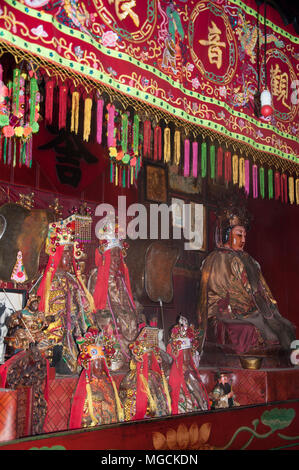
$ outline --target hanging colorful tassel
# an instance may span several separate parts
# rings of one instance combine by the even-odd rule
[[[268,198],[271,199],[272,199],[274,195],[273,178],[273,171],[272,169],[268,169]]]
[[[134,115],[133,130],[133,151],[136,156],[139,152],[139,135],[140,119],[137,113]]]
[[[210,147],[210,175],[211,179],[215,179],[216,174],[215,171],[216,155],[215,151],[215,147],[216,146],[212,145]]]
[[[288,202],[287,183],[287,179],[286,174],[283,173],[281,176],[281,200],[283,203],[287,203]]]
[[[164,162],[167,163],[170,161],[171,155],[171,146],[170,139],[171,135],[170,128],[168,127],[166,127],[164,131]]]
[[[198,142],[194,141],[192,144],[192,176],[195,178],[197,178],[198,174]]]
[[[16,69],[13,70],[13,82],[12,86],[13,90],[12,99],[12,108],[11,110],[13,115],[18,116],[19,114],[19,110],[20,90],[20,70],[16,68]]]
[[[30,112],[29,110],[30,118],[30,128],[31,126],[33,132],[37,132],[38,124],[36,120],[36,116],[37,108],[36,110],[37,105],[37,101],[38,85],[37,80],[35,77],[31,77],[30,82]]]
[[[181,146],[181,135],[179,130],[176,130],[174,136],[174,164],[178,166],[180,162]]]
[[[252,167],[252,173],[253,191],[253,198],[255,198],[255,200],[258,196],[258,171],[257,166],[255,163]]]
[[[102,142],[102,138],[103,120],[104,100],[105,99],[99,98],[97,101],[97,126],[96,137],[97,143],[101,144]]]
[[[91,128],[92,106],[93,102],[91,98],[89,97],[85,99],[84,104],[84,113],[83,132],[83,139],[84,141],[88,141],[90,136],[91,130]]]
[[[62,84],[59,89],[59,119],[58,126],[59,124],[59,129],[65,128],[66,126],[67,105],[67,102],[68,88],[66,84]]]
[[[223,150],[220,146],[217,151],[217,177],[220,178],[223,176]]]
[[[296,200],[296,204],[299,205],[299,180],[297,177],[295,184]]]
[[[202,142],[201,147],[201,177],[204,178],[206,177],[207,173],[207,146],[206,142]]]
[[[185,139],[184,146],[184,177],[188,177],[190,172],[190,143],[189,139]]]
[[[239,188],[245,187],[245,160],[242,156],[239,160]]]
[[[280,175],[278,171],[276,171],[274,176],[275,192],[275,200],[278,200],[280,198],[281,190],[281,186]]]
[[[143,129],[143,152],[144,158],[148,158],[148,160],[151,156],[151,121],[148,120],[144,122]]]
[[[110,183],[113,183],[114,179],[114,164],[111,160],[110,165]]]
[[[231,152],[227,151],[226,150],[224,157],[224,174],[225,182],[228,183],[231,181],[232,177],[232,171]]]
[[[289,194],[289,198],[290,204],[293,204],[294,202],[294,177],[291,177],[291,175],[288,179]]]
[[[124,153],[127,153],[128,147],[128,113],[126,112],[122,114],[121,119],[122,123],[121,130],[121,146]]]
[[[249,195],[250,189],[250,163],[248,159],[246,159],[245,162],[245,191],[247,195]]]
[[[232,173],[233,183],[235,186],[238,182],[238,180],[239,164],[238,155],[234,154],[232,157]]]
[[[157,125],[155,128],[154,133],[154,160],[161,160],[162,156],[162,134],[161,127]]]
[[[54,81],[55,80],[51,79],[46,82],[46,90],[45,113],[45,119],[48,124],[52,124],[53,118],[53,108],[54,88]]]
[[[115,145],[114,133],[115,125],[115,106],[109,103],[107,106],[108,115],[107,124],[107,146],[110,147],[114,147]]]
[[[72,99],[71,118],[71,132],[75,132],[76,134],[78,133],[79,121],[79,106],[80,96],[78,91],[74,91],[72,94]]]
[[[263,200],[265,197],[265,174],[264,169],[265,168],[261,167],[259,169],[259,182],[260,194]]]

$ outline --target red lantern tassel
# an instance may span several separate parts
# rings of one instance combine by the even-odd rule
[[[68,88],[66,84],[64,84],[60,86],[59,93],[59,129],[66,127],[67,104]]]
[[[223,174],[223,150],[220,146],[217,151],[217,174],[218,178],[221,178]]]
[[[281,190],[281,186],[280,175],[278,171],[276,172],[275,173],[275,200],[278,200],[280,198]]]
[[[162,136],[161,127],[157,126],[156,127],[154,133],[154,160],[161,160],[162,156]]]
[[[53,106],[54,86],[54,80],[52,79],[47,81],[46,86],[46,93],[45,112],[45,119],[47,123],[52,124],[53,118]]]
[[[225,180],[228,184],[231,181],[232,177],[232,169],[231,156],[231,152],[227,151],[225,152],[224,163],[224,174]]]
[[[145,121],[143,127],[144,141],[143,151],[145,159],[146,158],[150,158],[151,151],[151,122],[149,121]]]

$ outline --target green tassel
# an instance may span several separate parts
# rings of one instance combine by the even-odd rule
[[[274,170],[270,169],[268,171],[268,195],[269,199],[273,199],[273,193],[274,195],[273,186],[273,171]]]
[[[122,116],[122,149],[124,153],[126,153],[128,148],[128,114],[126,113],[125,112]]]
[[[215,147],[216,146],[212,145],[210,147],[210,175],[211,179],[215,179]]]
[[[13,98],[12,111],[14,115],[18,116],[19,112],[19,107],[20,87],[20,70],[18,69],[14,69],[13,74],[13,85],[12,83],[13,91]]]
[[[36,78],[32,77],[30,81],[30,125],[32,128],[35,122],[36,104],[36,96],[38,89],[37,81]]]
[[[4,141],[3,155],[3,159],[5,165],[6,164],[7,154],[7,139],[5,136]]]
[[[265,196],[265,185],[264,172],[264,168],[262,167],[260,167],[259,172],[260,191],[260,194],[262,198],[263,200]]]
[[[202,178],[206,177],[207,173],[207,146],[206,142],[203,142],[201,146],[201,174]]]
[[[134,117],[134,123],[133,140],[133,150],[136,155],[138,153],[139,141],[139,116],[136,114]]]
[[[122,185],[125,189],[126,185],[126,168],[122,168]]]
[[[114,174],[113,162],[111,162],[110,165],[110,183],[113,183],[113,172]]]

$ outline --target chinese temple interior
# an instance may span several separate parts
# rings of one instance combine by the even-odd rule
[[[0,449],[197,451],[208,450],[299,450],[299,349],[298,288],[299,244],[299,7],[294,2],[275,0],[117,0],[70,1],[34,0],[0,0],[0,444]]]

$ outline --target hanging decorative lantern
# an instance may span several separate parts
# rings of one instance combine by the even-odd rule
[[[261,102],[261,113],[263,117],[267,117],[271,115],[272,115],[273,111],[272,102],[272,97],[270,91],[267,89],[265,89],[261,94],[260,98]]]

